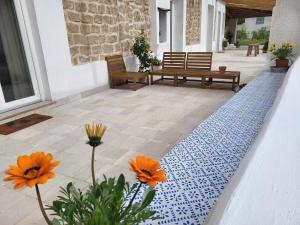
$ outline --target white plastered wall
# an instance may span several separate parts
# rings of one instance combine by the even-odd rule
[[[300,51],[300,0],[277,0],[276,5],[273,10],[273,13],[271,26],[270,41],[271,42],[281,43],[287,41],[293,41],[296,46],[296,52],[299,53]]]
[[[40,64],[41,71],[38,75],[44,82],[45,85],[41,87],[41,91],[46,97],[42,99],[57,100],[100,87],[104,87],[108,85],[108,75],[106,62],[103,60],[87,64],[75,66],[72,65],[71,60],[63,8],[61,0],[30,0],[26,3],[28,6],[31,19],[26,23],[31,23],[35,38],[31,38],[35,45],[34,51],[38,57]],[[126,65],[128,70],[134,71],[138,69],[136,59],[135,57],[129,57],[125,59]]]

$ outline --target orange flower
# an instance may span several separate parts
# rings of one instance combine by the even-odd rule
[[[17,165],[10,165],[10,169],[6,170],[5,173],[9,176],[4,179],[4,181],[10,181],[15,184],[14,189],[20,189],[25,186],[31,187],[38,184],[44,184],[50,179],[56,175],[51,170],[56,167],[59,163],[59,161],[51,162],[54,157],[50,154],[46,154],[43,152],[36,152],[28,156],[24,155],[18,157],[17,161]]]
[[[149,186],[154,187],[156,186],[157,182],[166,182],[166,175],[165,177],[166,171],[164,170],[159,170],[160,164],[160,163],[150,158],[149,158],[142,156],[137,156],[135,161],[133,160],[128,163],[132,166],[129,170],[135,172],[139,181],[143,183],[147,183]]]

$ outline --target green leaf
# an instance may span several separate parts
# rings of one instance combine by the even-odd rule
[[[52,224],[55,225],[61,225],[60,221],[57,219],[55,218],[52,220]]]
[[[148,189],[148,191],[147,189],[143,195],[142,202],[140,209],[141,210],[142,210],[148,206],[152,201],[154,198],[155,194],[155,190],[151,188]]]

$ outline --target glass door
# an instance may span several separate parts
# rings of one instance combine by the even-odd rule
[[[25,29],[24,19],[18,21],[18,10],[13,0],[0,0],[0,113],[5,111],[25,105],[33,102],[39,100],[39,96],[37,87],[37,83],[35,79],[33,67],[30,68],[28,59],[31,59],[30,53],[25,51],[25,49],[29,50],[29,43],[22,38],[27,35],[22,32],[22,27],[24,33]],[[17,22],[22,21],[22,23]]]

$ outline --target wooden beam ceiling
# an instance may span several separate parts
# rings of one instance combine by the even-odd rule
[[[272,11],[276,3],[276,0],[223,0],[225,1],[227,6],[230,7],[240,8],[247,9],[252,9],[268,11]]]
[[[239,8],[228,6],[227,5],[226,11],[227,17],[230,18],[247,18],[260,17],[271,16],[272,14],[272,12],[271,11],[261,10],[253,9]]]

